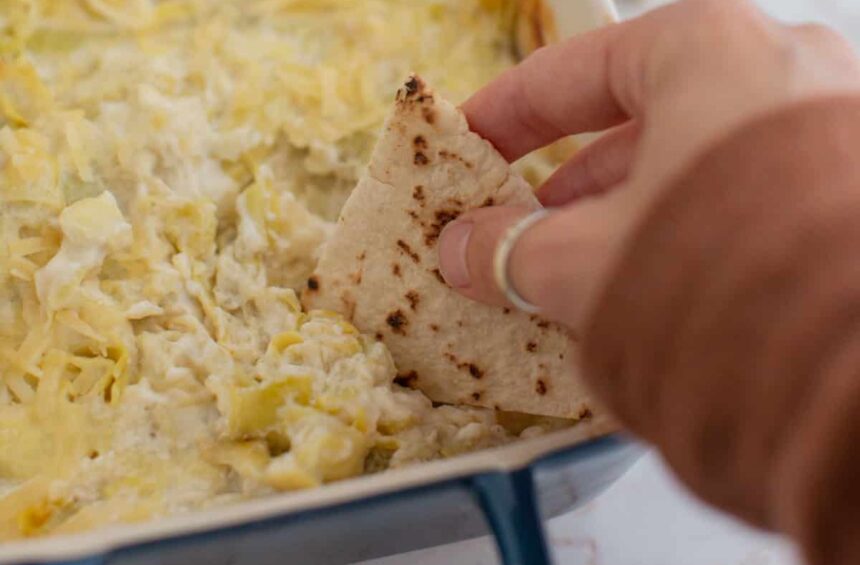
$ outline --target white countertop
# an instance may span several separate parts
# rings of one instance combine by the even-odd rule
[[[799,565],[799,561],[788,542],[751,530],[703,506],[687,495],[661,464],[657,456],[652,454],[640,461],[605,494],[583,508],[553,520],[549,526],[550,539],[557,565]],[[850,36],[860,45],[860,0],[758,0],[766,9],[779,17],[794,21],[815,20],[827,22]],[[491,540],[484,538],[362,563],[362,565],[494,565],[498,562]],[[665,2],[658,0],[628,0],[623,2],[630,11]]]

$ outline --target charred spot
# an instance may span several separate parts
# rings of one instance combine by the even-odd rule
[[[422,107],[422,115],[426,123],[430,124],[434,124],[436,116],[435,117],[435,112],[432,108],[428,107]]]
[[[446,225],[457,218],[462,213],[458,210],[452,209],[442,209],[436,211],[434,215],[434,221],[425,233],[425,244],[429,246],[433,245],[438,240],[439,236]]]
[[[386,322],[393,332],[401,335],[405,335],[405,328],[408,323],[408,320],[402,311],[398,309],[388,314],[386,318]]]
[[[446,285],[448,285],[447,284],[444,278],[439,269],[434,269],[431,271],[435,277],[441,284]]]
[[[429,326],[432,332],[438,332],[439,330],[439,326],[436,324],[430,324]]]
[[[394,380],[394,383],[404,387],[410,388],[414,388],[415,384],[418,379],[418,375],[416,371],[413,370],[406,373],[402,373],[397,375]]]
[[[397,245],[400,249],[416,263],[420,263],[420,257],[406,242],[402,240],[398,240]]]
[[[473,401],[479,401],[481,398],[481,393],[479,392],[475,392],[471,394]]]
[[[546,383],[542,379],[538,379],[535,386],[536,393],[542,396],[546,394],[547,394],[548,390]]]
[[[468,161],[458,154],[454,153],[444,150],[440,150],[438,153],[439,156],[444,159],[454,160],[458,161],[466,167],[471,169],[474,165]]]
[[[417,135],[413,140],[413,147],[417,150],[425,150],[428,146],[426,139],[422,135]]]
[[[416,185],[414,188],[412,193],[413,199],[422,203],[425,201],[426,197],[425,198],[424,187],[421,185]]]
[[[416,310],[418,305],[420,301],[420,296],[415,290],[411,290],[405,294],[405,297],[409,303],[410,308],[414,311]]]
[[[424,153],[420,151],[416,151],[414,155],[414,164],[419,166],[423,166],[429,164],[429,160]]]
[[[421,84],[417,77],[411,76],[408,80],[404,85],[407,95],[411,95],[415,94],[418,90],[420,88]]]
[[[481,379],[484,375],[484,371],[475,364],[471,362],[462,362],[454,355],[450,353],[445,353],[444,357],[459,369],[467,372],[475,379]]]
[[[314,291],[318,290],[320,286],[318,278],[316,276],[312,276],[308,278],[307,283],[307,288],[310,290]]]
[[[493,197],[487,197],[481,206],[484,207],[488,207],[492,206],[496,203],[495,202]]]
[[[393,263],[392,266],[392,273],[394,276],[401,277],[401,268],[399,264],[400,263]]]
[[[526,351],[533,353],[537,350],[537,343],[533,341],[531,341],[526,344]]]

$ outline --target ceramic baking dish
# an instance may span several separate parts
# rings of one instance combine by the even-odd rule
[[[640,454],[642,448],[614,432],[613,425],[593,420],[564,431],[498,448],[376,475],[360,477],[313,490],[285,494],[143,524],[120,525],[83,534],[0,544],[0,564],[137,565],[326,564],[344,564],[493,533],[505,565],[545,565],[550,563],[541,523],[590,500],[620,476]],[[611,22],[617,16],[611,0],[551,0],[559,35],[570,35]]]

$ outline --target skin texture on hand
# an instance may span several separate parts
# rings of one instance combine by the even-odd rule
[[[856,261],[860,239],[860,164],[855,149],[860,143],[860,97],[823,99],[782,110],[751,123],[708,151],[670,187],[640,228],[607,286],[586,334],[585,362],[591,385],[630,428],[660,447],[674,469],[701,497],[758,525],[785,531],[803,543],[814,564],[840,565],[860,562],[860,459],[855,448],[860,434],[860,269]]]
[[[537,51],[519,66],[507,71],[462,106],[473,130],[490,140],[510,161],[566,135],[615,128],[603,141],[573,157],[539,192],[544,202],[555,206],[557,212],[525,233],[510,258],[513,283],[523,297],[542,308],[546,316],[580,331],[633,230],[665,187],[708,147],[749,120],[779,107],[826,95],[860,90],[860,64],[846,40],[818,26],[788,27],[771,20],[746,0],[689,0],[656,11],[639,19],[608,27]],[[496,288],[488,255],[504,232],[524,211],[479,210],[464,215],[459,221],[474,223],[467,245],[452,239],[456,222],[440,237],[440,261],[444,275],[465,295],[484,302],[503,303],[504,299]],[[600,194],[590,198],[576,197],[585,194]]]
[[[571,158],[539,191],[540,200],[555,211],[522,234],[509,257],[511,281],[520,295],[543,310],[541,314],[585,336],[587,378],[606,403],[631,430],[656,444],[687,483],[704,498],[755,523],[788,532],[802,542],[815,565],[860,563],[860,466],[854,454],[860,432],[860,315],[854,317],[860,285],[854,242],[860,242],[860,176],[855,149],[860,146],[860,61],[844,39],[820,26],[788,27],[768,18],[746,0],[686,0],[627,23],[615,25],[539,51],[476,94],[463,107],[471,126],[512,160],[569,134],[609,130],[600,140]],[[440,238],[440,267],[447,281],[463,295],[487,303],[506,304],[492,274],[493,255],[501,237],[526,211],[499,207],[471,211],[446,227]]]

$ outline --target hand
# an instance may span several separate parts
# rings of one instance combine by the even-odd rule
[[[633,232],[673,178],[693,166],[699,154],[744,123],[772,111],[807,99],[860,90],[860,63],[846,40],[825,28],[813,25],[790,27],[769,18],[747,0],[686,0],[641,17],[542,49],[474,95],[463,107],[472,129],[492,142],[511,162],[566,135],[611,130],[562,166],[537,192],[544,205],[559,209],[524,233],[512,251],[509,264],[512,284],[525,299],[539,307],[544,316],[581,331]],[[514,208],[498,207],[472,211],[447,226],[440,239],[440,267],[447,281],[461,293],[476,300],[505,305],[505,299],[493,280],[493,252],[508,227],[527,212]]]

